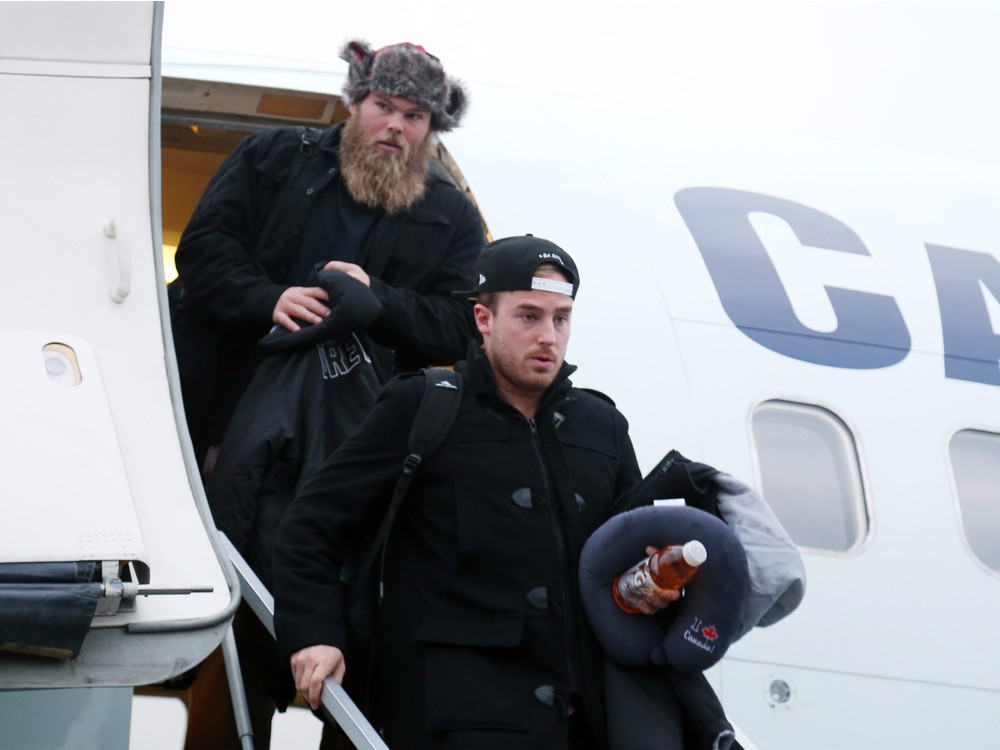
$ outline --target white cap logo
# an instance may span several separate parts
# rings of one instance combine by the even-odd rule
[[[558,254],[550,252],[542,252],[538,254],[538,258],[545,260],[556,260],[561,265],[565,266],[565,262],[563,260]]]

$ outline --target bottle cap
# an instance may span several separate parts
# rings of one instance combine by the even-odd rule
[[[685,544],[682,549],[682,554],[683,558],[687,564],[696,567],[704,563],[707,558],[707,550],[701,542],[696,540],[692,540]]]

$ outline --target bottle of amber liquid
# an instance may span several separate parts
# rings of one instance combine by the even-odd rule
[[[665,547],[641,561],[613,581],[612,590],[615,601],[622,610],[630,614],[639,613],[638,603],[645,598],[647,594],[657,589],[670,590],[678,590],[690,580],[707,558],[707,552],[703,544],[695,539],[683,545],[674,545]],[[658,557],[658,567],[652,564]]]

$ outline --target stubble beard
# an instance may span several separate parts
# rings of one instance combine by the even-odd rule
[[[538,372],[531,365],[524,354],[507,345],[504,341],[494,341],[490,358],[495,377],[498,376],[524,394],[541,394],[550,387],[558,375],[563,361],[554,351],[547,351],[556,361],[552,370],[548,372]]]
[[[397,154],[387,153],[379,149],[375,144],[385,136],[367,136],[356,117],[350,117],[346,123],[342,137],[339,154],[341,173],[348,191],[357,202],[372,208],[380,208],[390,215],[410,207],[422,197],[426,189],[426,180],[433,143],[429,135],[419,147],[413,148],[399,136],[395,142],[403,150]]]

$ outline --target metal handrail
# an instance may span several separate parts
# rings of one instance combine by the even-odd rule
[[[384,741],[340,684],[329,676],[324,682],[321,694],[321,704],[340,727],[358,750],[389,750]],[[243,598],[270,634],[274,637],[274,600],[267,588],[224,534],[219,532],[223,546],[235,568],[240,581]],[[240,706],[236,706],[236,696],[234,695],[234,709],[239,716]],[[242,710],[246,713],[246,705],[244,696]]]

